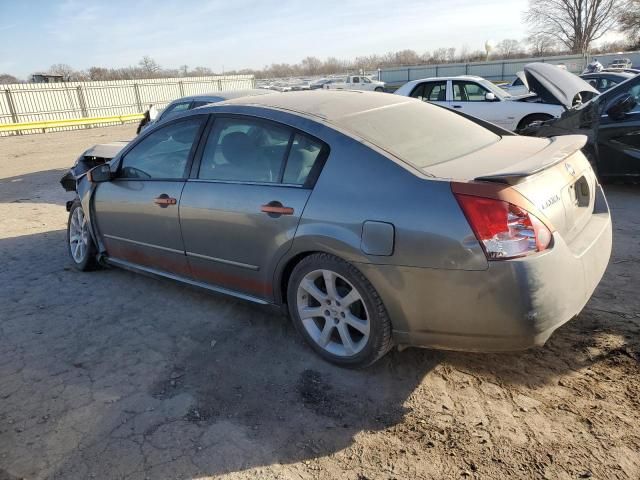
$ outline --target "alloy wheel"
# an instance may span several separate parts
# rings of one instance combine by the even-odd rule
[[[297,294],[297,311],[303,326],[310,337],[324,350],[339,357],[350,357],[360,352],[367,344],[370,334],[370,318],[361,295],[355,287],[342,276],[331,270],[323,269],[312,271],[305,275],[298,287]]]
[[[71,256],[76,263],[81,263],[84,259],[87,253],[89,244],[89,235],[88,226],[82,208],[78,207],[73,212],[69,228],[69,245]]]

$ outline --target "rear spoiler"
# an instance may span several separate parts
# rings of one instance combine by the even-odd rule
[[[550,144],[545,148],[534,155],[523,160],[515,164],[508,170],[500,171],[478,177],[473,180],[491,182],[504,183],[512,185],[519,183],[522,179],[539,173],[561,162],[584,147],[587,142],[587,136],[583,135],[568,135],[564,136],[550,137]]]

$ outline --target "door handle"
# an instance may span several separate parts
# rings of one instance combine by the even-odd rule
[[[158,205],[162,208],[165,208],[170,205],[176,205],[177,203],[177,199],[169,196],[170,195],[165,194],[161,194],[161,195],[157,197],[154,199],[154,203]]]
[[[290,207],[283,206],[281,202],[277,201],[273,201],[261,206],[261,212],[266,213],[273,216],[282,215],[294,215],[294,209]]]
[[[463,107],[460,105],[453,105],[453,108],[459,109]]]

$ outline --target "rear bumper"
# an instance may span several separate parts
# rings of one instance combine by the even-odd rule
[[[489,263],[489,268],[483,271],[448,270],[362,264],[358,265],[380,294],[392,319],[395,339],[398,344],[464,351],[514,351],[544,344],[556,329],[574,317],[583,309],[605,272],[610,256],[612,244],[612,226],[608,207],[602,191],[598,187],[598,196],[591,220],[571,244],[567,244],[559,235],[555,234],[553,248],[545,252],[520,259]]]

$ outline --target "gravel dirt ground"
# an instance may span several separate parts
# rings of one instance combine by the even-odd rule
[[[606,276],[582,314],[558,330],[544,348],[516,354],[480,355],[414,349],[392,353],[366,371],[336,369],[316,357],[277,310],[114,269],[81,274],[73,269],[65,247],[66,212],[63,203],[72,197],[59,186],[58,179],[84,149],[95,143],[132,138],[135,125],[0,139],[0,479],[200,479],[209,477],[277,479],[552,478],[639,479],[640,471],[640,187],[612,186],[606,189],[614,217],[614,252]]]

